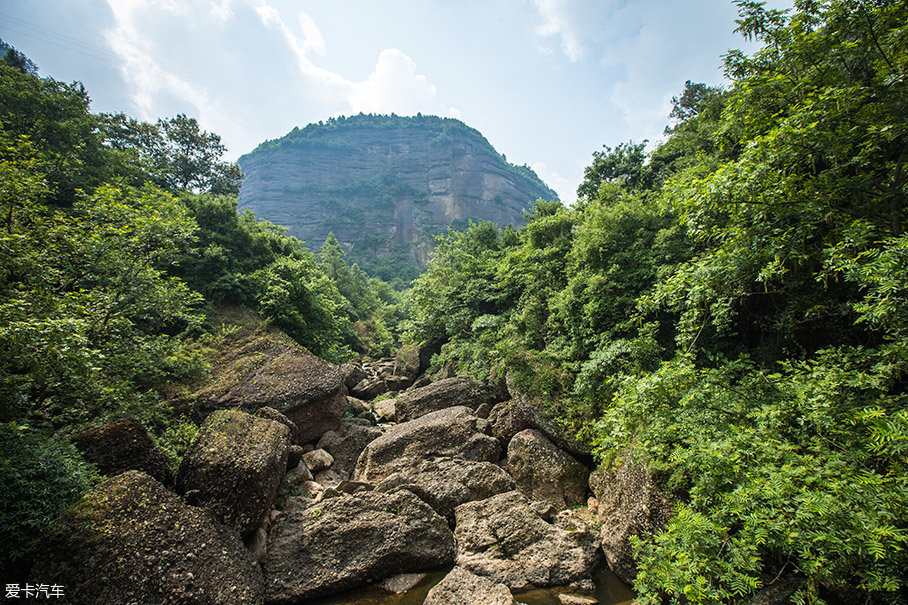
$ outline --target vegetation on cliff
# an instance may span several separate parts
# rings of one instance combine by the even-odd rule
[[[555,199],[555,195],[528,166],[514,166],[495,150],[479,132],[456,119],[431,116],[362,115],[340,117],[295,129],[281,138],[265,142],[238,160],[247,176],[240,195],[240,206],[284,226],[315,250],[332,231],[350,258],[368,273],[403,287],[420,273],[434,244],[434,237],[449,227],[464,228],[470,219],[492,221],[501,226],[522,224],[522,211],[538,198]]]
[[[508,377],[526,393],[548,401],[555,416],[595,447],[603,464],[616,464],[631,450],[678,502],[672,521],[659,534],[638,536],[638,602],[717,603],[745,601],[759,588],[787,578],[801,584],[794,602],[906,603],[908,558],[908,353],[906,337],[908,274],[906,226],[908,123],[908,6],[901,2],[798,2],[789,14],[741,0],[739,32],[764,44],[752,57],[733,50],[724,58],[731,85],[724,90],[690,82],[676,102],[666,140],[647,155],[642,144],[627,143],[595,153],[574,208],[540,202],[518,233],[482,223],[446,236],[410,295],[409,339],[441,346],[435,364],[456,359],[459,369],[496,383]]]

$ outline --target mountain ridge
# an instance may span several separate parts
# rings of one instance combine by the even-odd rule
[[[246,176],[240,194],[240,209],[251,209],[259,216],[282,226],[316,250],[332,231],[352,261],[368,272],[387,280],[396,276],[411,280],[426,264],[436,236],[450,228],[463,228],[472,220],[488,220],[502,226],[523,224],[523,212],[538,198],[553,200],[558,196],[529,167],[510,164],[477,130],[456,119],[418,115],[413,117],[363,114],[332,119],[293,130],[285,136],[264,142],[237,160]]]

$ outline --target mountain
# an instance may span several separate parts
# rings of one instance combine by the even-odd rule
[[[387,280],[397,276],[410,280],[424,266],[433,247],[433,236],[451,228],[464,228],[472,218],[492,221],[501,226],[523,224],[522,212],[538,198],[554,200],[558,197],[529,167],[509,164],[478,131],[455,119],[430,116],[409,117],[361,114],[297,128],[281,138],[265,142],[238,160],[245,177],[240,194],[240,209],[252,209],[257,216],[283,226],[316,250],[333,231],[350,259],[366,271]]]

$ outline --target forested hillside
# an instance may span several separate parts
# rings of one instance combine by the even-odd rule
[[[908,603],[908,3],[892,0],[798,0],[791,12],[770,11],[754,0],[739,0],[738,32],[762,45],[752,56],[734,50],[724,56],[728,87],[688,82],[676,99],[662,143],[614,142],[593,154],[573,207],[542,199],[528,210],[521,229],[476,220],[440,236],[426,269],[401,293],[347,261],[343,241],[330,232],[315,255],[286,230],[237,208],[242,176],[215,135],[184,114],[147,124],[120,114],[92,114],[84,87],[39,77],[35,64],[7,45],[0,66],[0,539],[0,566],[23,584],[33,562],[80,573],[86,584],[201,602],[302,602],[400,574],[456,564],[435,595],[470,582],[507,602],[520,588],[591,586],[593,569],[602,560],[633,585],[637,603]],[[148,433],[165,461],[161,479],[131,470],[104,481],[76,437],[125,416]],[[245,454],[269,467],[242,479],[257,486],[254,513],[224,509],[237,490],[203,501],[233,479]],[[219,447],[227,461],[208,483],[193,476]],[[177,570],[158,585],[144,566]],[[299,130],[293,144],[319,146]],[[151,527],[157,549],[142,550]],[[67,552],[98,555],[69,562]]]
[[[240,194],[240,206],[287,228],[289,233],[301,239],[315,252],[328,235],[333,232],[350,258],[370,274],[390,282],[397,277],[403,287],[422,271],[434,245],[434,237],[449,228],[462,229],[472,220],[487,220],[502,226],[523,224],[523,212],[537,199],[556,199],[556,195],[529,167],[510,164],[478,131],[455,119],[432,116],[361,115],[341,117],[295,129],[281,138],[265,142],[238,160],[246,176]]]
[[[237,165],[220,161],[225,149],[217,135],[200,130],[196,121],[183,115],[150,124],[119,115],[90,114],[88,94],[79,83],[69,84],[38,76],[34,64],[10,47],[0,65],[0,267],[0,435],[2,445],[0,541],[7,545],[2,567],[18,564],[31,542],[55,515],[97,481],[97,474],[68,441],[78,431],[127,414],[147,424],[163,450],[177,461],[196,426],[165,401],[180,384],[206,376],[210,353],[224,335],[217,317],[238,306],[250,309],[319,356],[339,362],[354,354],[387,355],[393,342],[383,314],[397,294],[347,262],[335,239],[330,236],[318,258],[281,228],[236,209],[241,175]]]
[[[746,0],[740,4],[739,32],[765,44],[753,57],[732,51],[724,59],[731,85],[724,90],[690,82],[675,101],[666,140],[646,154],[644,144],[626,143],[595,153],[574,208],[540,202],[519,232],[480,223],[446,237],[410,294],[409,338],[442,347],[436,363],[455,359],[459,369],[496,384],[507,382],[551,406],[552,414],[587,440],[607,468],[629,460],[644,465],[675,503],[674,516],[661,532],[636,536],[638,602],[735,602],[790,577],[799,588],[793,602],[906,602],[908,519],[908,381],[908,238],[905,233],[908,182],[908,5],[900,2],[801,2],[787,15]]]

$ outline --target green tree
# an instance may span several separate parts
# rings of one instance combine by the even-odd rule
[[[133,163],[138,165],[143,173],[161,187],[176,192],[209,193],[216,195],[237,195],[242,181],[242,175],[238,166],[234,163],[221,161],[226,150],[219,135],[201,129],[196,119],[180,114],[170,119],[159,119],[156,124],[141,122],[122,114],[101,114],[101,119],[107,145],[131,158]]]
[[[593,163],[584,170],[584,181],[578,186],[577,195],[579,199],[592,199],[596,197],[601,186],[606,183],[620,183],[630,188],[647,188],[651,183],[652,175],[649,169],[645,164],[645,153],[646,141],[637,144],[631,141],[626,143],[621,143],[614,149],[608,146],[603,146],[605,151],[597,151],[593,153]]]
[[[140,402],[144,392],[153,388],[173,367],[167,361],[179,343],[172,335],[196,321],[192,307],[198,300],[183,283],[167,275],[165,267],[191,245],[194,224],[179,202],[150,186],[140,190],[101,187],[92,195],[75,201],[71,209],[63,209],[43,203],[42,175],[34,169],[42,163],[30,155],[28,142],[22,139],[12,148],[18,158],[3,161],[4,184],[0,206],[5,225],[0,236],[0,326],[0,389],[3,393],[3,420],[29,417],[35,422],[58,426],[77,424]]]
[[[0,129],[11,137],[27,136],[32,145],[33,156],[49,185],[48,200],[59,205],[70,205],[77,196],[77,190],[90,191],[113,176],[109,166],[110,152],[105,146],[97,118],[88,112],[89,102],[88,94],[80,83],[67,84],[48,78],[42,79],[6,61],[0,61]]]

